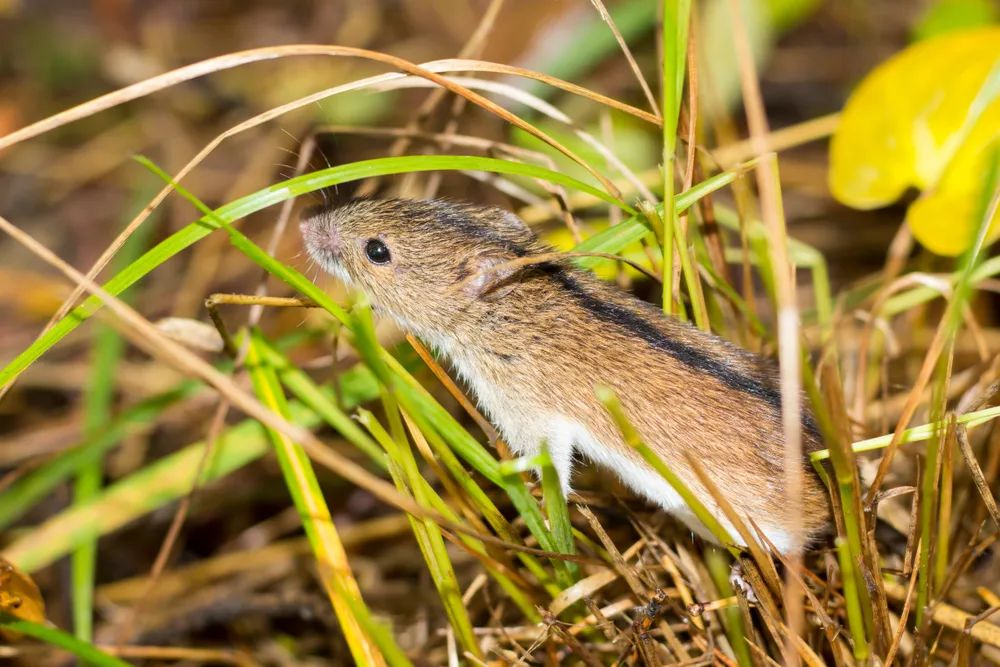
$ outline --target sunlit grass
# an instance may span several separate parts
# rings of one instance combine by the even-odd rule
[[[464,155],[414,155],[353,162],[297,176],[212,209],[199,200],[196,179],[184,187],[147,159],[140,161],[202,215],[137,257],[143,239],[134,236],[104,288],[113,296],[125,293],[175,257],[214,234],[229,238],[235,260],[263,270],[287,291],[310,300],[327,317],[303,338],[283,341],[262,328],[237,328],[235,338],[248,355],[239,361],[217,360],[217,367],[234,376],[248,370],[257,397],[270,411],[308,429],[330,428],[353,454],[426,514],[408,516],[411,542],[434,589],[450,660],[486,661],[492,656],[479,630],[485,616],[469,602],[486,587],[504,598],[494,621],[514,635],[521,625],[537,629],[554,650],[586,651],[611,660],[615,651],[654,660],[649,651],[681,661],[715,655],[747,666],[764,655],[779,661],[786,642],[808,664],[835,654],[840,664],[865,664],[871,655],[884,655],[902,633],[929,643],[936,596],[941,593],[963,546],[952,541],[951,524],[964,429],[991,424],[1000,408],[980,406],[957,416],[949,411],[948,386],[953,375],[954,344],[980,283],[1000,272],[1000,262],[985,256],[982,228],[970,254],[940,280],[951,287],[936,353],[927,355],[926,385],[915,390],[904,428],[920,402],[929,423],[856,442],[839,369],[838,326],[845,325],[845,308],[871,306],[869,317],[889,318],[911,312],[934,318],[924,307],[941,293],[920,284],[873,302],[872,295],[887,287],[878,280],[834,294],[822,253],[763,223],[756,211],[738,211],[712,200],[757,167],[776,165],[766,155],[710,175],[686,188],[676,186],[677,144],[686,70],[689,2],[663,2],[662,141],[663,171],[655,202],[625,199],[610,179],[599,186],[552,169],[509,159]],[[485,173],[553,186],[616,210],[623,220],[583,239],[573,250],[614,254],[645,244],[627,258],[663,275],[662,309],[733,340],[752,330],[770,351],[779,343],[773,316],[782,282],[798,267],[809,282],[803,349],[820,351],[817,360],[803,353],[803,385],[813,402],[828,448],[810,456],[830,488],[837,514],[835,546],[821,545],[827,571],[794,575],[807,584],[814,617],[838,625],[799,637],[781,601],[780,569],[750,526],[725,503],[725,496],[746,491],[714,487],[711,470],[692,460],[692,467],[748,547],[749,556],[689,488],[642,440],[611,390],[596,389],[627,443],[676,490],[722,546],[668,544],[623,504],[628,521],[642,539],[619,551],[597,515],[566,501],[547,450],[534,458],[509,460],[485,445],[481,434],[447,408],[438,387],[421,381],[423,367],[398,348],[384,348],[364,297],[346,302],[333,298],[282,257],[273,256],[234,225],[253,213],[340,184],[378,177],[444,171]],[[273,452],[310,545],[317,573],[355,662],[400,665],[420,660],[394,633],[385,610],[369,605],[306,451],[288,436],[251,418],[225,427],[214,441],[188,444],[101,489],[102,457],[133,431],[152,428],[168,409],[207,389],[190,379],[113,417],[108,408],[122,341],[108,328],[96,338],[86,433],[79,444],[0,489],[0,527],[10,527],[70,477],[82,479],[74,504],[18,534],[4,547],[4,556],[32,573],[75,551],[73,614],[80,641],[48,628],[5,619],[0,624],[63,648],[96,665],[124,664],[90,645],[95,541]],[[857,472],[857,455],[925,440],[917,516],[906,557],[917,573],[912,626],[900,626],[886,590],[896,580],[882,568],[891,556],[872,538],[874,503]],[[337,377],[335,388],[293,361],[295,345],[325,334],[333,322],[356,356],[357,365]],[[9,384],[103,308],[99,297],[89,297],[0,370],[0,386]],[[703,235],[702,201],[729,236],[724,261],[752,268],[771,299],[762,307],[720,276]],[[712,611],[689,617],[679,604],[670,611],[690,624],[675,632],[651,605],[664,588],[693,600],[682,584],[714,599]],[[761,601],[753,603],[729,585],[729,569],[742,558]],[[995,200],[997,173],[984,178],[983,220]],[[882,349],[854,371],[877,379]],[[609,260],[585,257],[573,260],[585,269]],[[987,479],[978,485],[974,500],[991,493]],[[600,596],[615,582],[620,600]],[[624,617],[632,634],[614,632]],[[587,165],[596,182],[603,165]],[[779,240],[788,257],[773,252]],[[744,233],[749,246],[733,241]]]

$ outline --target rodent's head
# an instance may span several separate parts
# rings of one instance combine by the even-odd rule
[[[335,208],[307,214],[300,226],[309,255],[325,270],[366,293],[375,307],[415,333],[434,333],[477,304],[500,298],[508,292],[504,284],[513,280],[515,271],[503,269],[505,263],[539,251],[540,247],[534,234],[516,215],[500,209],[436,200],[358,199]]]

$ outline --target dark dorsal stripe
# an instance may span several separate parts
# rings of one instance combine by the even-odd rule
[[[586,310],[598,318],[641,338],[653,348],[668,354],[686,366],[715,378],[730,388],[753,396],[771,406],[777,415],[781,415],[781,394],[778,388],[755,377],[738,372],[727,363],[681,341],[666,335],[650,321],[631,309],[618,304],[605,301],[590,292],[572,275],[572,271],[559,264],[548,262],[533,266],[533,270],[548,275],[563,290],[570,295]],[[410,215],[424,224],[439,225],[446,229],[461,228],[465,233],[517,257],[525,257],[531,251],[521,241],[497,229],[496,225],[480,220],[461,205],[438,200],[430,202],[406,202],[410,209]],[[802,419],[803,426],[818,440],[818,429],[811,414],[805,410]]]
[[[781,415],[781,394],[779,389],[756,378],[740,373],[725,362],[707,355],[702,351],[665,334],[651,322],[632,310],[615,303],[607,302],[592,294],[563,268],[552,265],[546,271],[554,281],[586,310],[600,319],[623,329],[632,334],[637,335],[653,348],[666,353],[688,367],[716,378],[730,388],[753,396],[772,406],[777,414]],[[818,436],[818,429],[811,415],[803,411],[803,424],[812,435]]]

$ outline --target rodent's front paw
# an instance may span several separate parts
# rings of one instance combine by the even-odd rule
[[[744,577],[741,564],[738,560],[732,566],[730,574],[729,581],[734,590],[739,591],[749,603],[754,604],[758,603],[758,599],[753,589]]]

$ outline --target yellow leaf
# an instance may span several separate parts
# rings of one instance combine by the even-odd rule
[[[1000,96],[990,102],[977,117],[969,111],[1000,58],[1000,26],[951,33],[910,46],[872,71],[848,100],[840,124],[831,141],[830,188],[836,199],[852,207],[866,209],[884,206],[898,199],[907,188],[914,187],[924,192],[908,211],[907,220],[917,240],[938,254],[955,255],[966,249],[980,221],[975,220],[988,148],[1000,138]],[[1000,233],[995,220],[990,240]]]
[[[626,264],[622,265],[612,260],[600,260],[591,267],[591,271],[599,277],[606,280],[613,280],[618,274],[619,270],[623,270],[627,275],[634,279],[641,279],[645,277],[641,272]],[[568,252],[573,250],[576,241],[569,229],[564,226],[560,226],[542,235],[542,240],[558,250]],[[648,267],[648,258],[644,252],[642,244],[637,242],[619,251],[618,255]],[[609,222],[604,220],[600,222],[589,222],[583,231],[584,238],[609,228]]]
[[[5,559],[0,558],[0,611],[21,619],[39,623],[46,623],[44,602],[37,586],[31,578]]]

